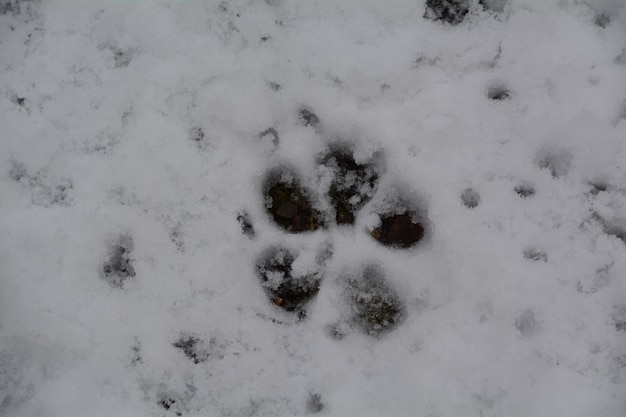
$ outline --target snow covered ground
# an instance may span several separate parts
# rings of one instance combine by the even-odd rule
[[[469,11],[456,26],[425,13],[425,0],[319,0],[143,1],[1,0],[0,14],[0,416],[287,416],[311,414],[331,416],[625,416],[626,410],[626,9],[624,1],[522,0],[471,2]],[[368,189],[353,224],[337,225],[328,195],[336,169],[324,165],[324,155],[339,144],[376,171],[378,182]],[[277,169],[291,172],[321,216],[318,230],[289,234],[273,220],[268,188]],[[371,236],[385,213],[397,211],[400,203],[412,210],[423,226],[424,237],[411,248],[385,247]],[[311,277],[316,286],[304,308],[290,311],[275,291],[285,271],[265,270],[279,249],[293,257],[293,277]],[[362,307],[373,298],[386,307],[381,324],[363,318]]]

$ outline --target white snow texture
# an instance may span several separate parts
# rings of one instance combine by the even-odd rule
[[[491,0],[487,1],[363,0],[144,0],[140,1],[0,0],[0,415],[21,417],[120,416],[563,416],[626,417],[626,3],[621,0]],[[326,151],[339,144],[352,153],[356,162],[376,165],[378,183],[364,185],[367,202],[355,212],[354,224],[337,224],[328,192],[335,170],[319,165]],[[291,172],[324,220],[317,230],[292,234],[275,222],[266,188],[271,171]],[[424,227],[424,238],[410,248],[384,246],[370,235],[383,216],[408,207]],[[274,292],[288,276],[316,278],[304,306],[287,312]],[[271,248],[285,248],[295,255],[290,273],[275,269],[264,284],[258,266]],[[370,300],[398,307],[373,331],[367,331]],[[465,6],[451,21],[429,7]],[[345,188],[359,181],[350,173]]]

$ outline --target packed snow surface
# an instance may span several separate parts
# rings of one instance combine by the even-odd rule
[[[0,0],[0,415],[5,416],[502,416],[622,417],[626,415],[626,6],[623,0],[378,0],[84,1],[60,0]]]

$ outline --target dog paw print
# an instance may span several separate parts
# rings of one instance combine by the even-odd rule
[[[396,188],[380,186],[380,179],[385,174],[381,153],[375,153],[367,158],[361,156],[352,144],[341,142],[331,144],[314,159],[317,169],[314,178],[302,177],[296,168],[285,165],[270,169],[266,174],[262,187],[263,208],[267,219],[281,238],[279,243],[271,245],[262,250],[255,263],[255,273],[270,305],[293,316],[299,321],[305,320],[310,312],[309,306],[320,292],[326,279],[326,264],[334,255],[333,233],[351,228],[356,232],[357,239],[371,239],[389,250],[407,250],[425,239],[429,232],[426,211]],[[339,284],[339,295],[342,302],[341,317],[327,327],[327,335],[338,340],[355,330],[377,339],[397,327],[405,320],[407,310],[403,299],[386,277],[384,267],[365,259],[361,265],[347,265],[332,279]],[[246,212],[240,212],[237,219],[243,234],[250,238],[255,238],[252,217]],[[313,254],[310,250],[294,248],[309,246],[296,244],[321,234],[324,242]],[[364,217],[358,217],[361,211],[368,211],[369,227],[364,229],[354,225],[363,223]],[[286,238],[285,233],[298,237]]]

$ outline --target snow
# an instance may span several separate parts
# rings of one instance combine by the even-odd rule
[[[426,1],[270,0],[110,2],[0,0],[0,196],[0,415],[13,416],[271,416],[315,414],[327,416],[626,416],[626,269],[625,72],[626,4],[623,0],[509,0],[471,1],[469,12],[458,26],[424,18]],[[373,161],[381,173],[372,198],[357,214],[354,225],[337,226],[327,196],[333,173],[318,164],[325,153],[336,144],[349,145],[358,164]],[[272,221],[263,192],[269,173],[286,167],[294,171],[316,207],[325,208],[326,226],[313,232],[289,233]],[[270,301],[257,267],[271,247],[282,247],[294,252],[293,276],[322,276],[319,292],[306,306],[306,318],[284,310]],[[367,298],[348,283],[369,268],[380,272],[383,283],[401,302],[402,318],[385,332],[370,334],[351,318],[358,309],[350,300]],[[409,207],[426,226],[426,237],[409,249],[385,247],[368,235],[383,215]],[[239,218],[244,212],[255,233],[243,233]],[[303,121],[303,109],[317,115],[320,124]]]

